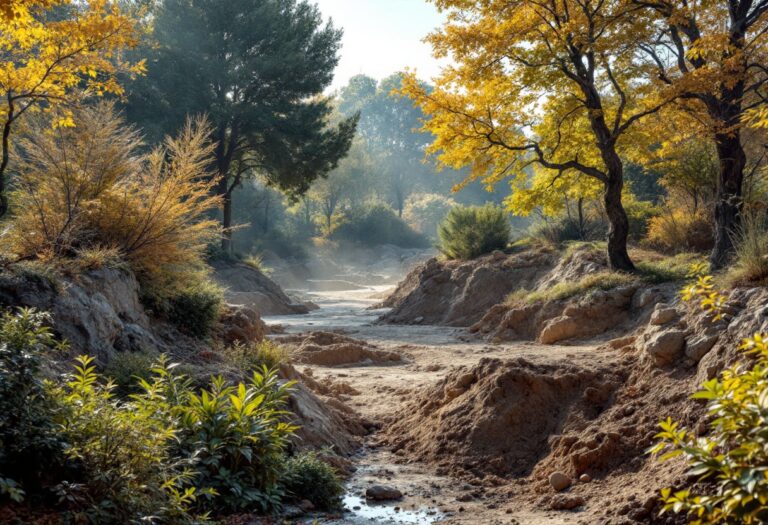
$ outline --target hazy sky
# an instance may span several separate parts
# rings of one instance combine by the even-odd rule
[[[335,26],[343,28],[344,32],[340,63],[336,71],[333,87],[335,89],[346,84],[350,77],[362,73],[380,79],[406,67],[415,68],[421,78],[428,79],[438,74],[439,65],[432,56],[430,46],[420,41],[432,30],[440,25],[441,17],[433,5],[425,0],[313,0],[319,7],[325,18],[332,17]]]

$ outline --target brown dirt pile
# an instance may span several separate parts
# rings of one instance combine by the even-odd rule
[[[379,307],[393,308],[381,321],[397,324],[430,324],[454,326],[468,326],[479,320],[488,308],[503,301],[510,292],[520,288],[532,288],[555,264],[555,256],[544,250],[529,250],[515,254],[508,254],[498,251],[471,261],[442,261],[434,258],[416,267]]]
[[[481,478],[488,474],[517,477],[527,475],[546,453],[551,436],[562,433],[565,428],[584,428],[602,411],[624,378],[611,360],[591,366],[557,363],[535,363],[522,358],[509,360],[483,359],[476,366],[455,371],[416,398],[404,412],[408,417],[392,421],[387,431],[388,441],[410,457],[417,457],[439,465],[452,474],[470,473]]]
[[[292,347],[291,360],[296,363],[323,366],[330,366],[361,365],[377,363],[397,363],[402,361],[402,355],[396,352],[380,350],[366,342],[354,339],[341,334],[330,332],[312,332],[305,334],[285,336],[274,339],[279,343]]]

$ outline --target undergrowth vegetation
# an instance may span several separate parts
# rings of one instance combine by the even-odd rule
[[[656,445],[649,449],[649,453],[659,454],[662,461],[682,456],[689,468],[686,476],[699,482],[692,488],[662,489],[663,512],[685,514],[693,525],[736,523],[747,524],[765,523],[768,519],[768,479],[765,475],[765,466],[768,462],[768,436],[765,431],[765,408],[768,397],[768,338],[758,333],[742,342],[740,350],[751,359],[749,363],[738,363],[707,382],[691,398],[707,401],[707,430],[698,433],[683,427],[670,417],[661,422]],[[716,320],[723,318],[727,298],[715,286],[704,265],[692,267],[690,276],[694,281],[682,290],[683,300],[696,302]]]
[[[452,208],[438,229],[439,243],[438,248],[443,255],[449,259],[456,259],[469,260],[493,251],[505,249],[511,240],[511,229],[505,210],[489,204],[481,207],[468,207],[460,206]]]
[[[107,369],[107,374],[116,378],[120,384],[99,374],[91,357],[79,356],[71,373],[59,378],[52,372],[44,374],[42,365],[59,347],[46,325],[50,318],[29,309],[3,315],[0,326],[0,498],[16,501],[58,500],[57,508],[67,522],[88,524],[149,522],[175,524],[208,522],[210,517],[233,511],[268,512],[280,508],[283,500],[299,496],[297,491],[306,489],[319,506],[334,507],[340,486],[334,471],[314,456],[287,457],[288,446],[295,429],[285,406],[294,383],[281,381],[272,367],[253,369],[247,381],[234,384],[218,376],[210,378],[207,386],[198,387],[163,356],[158,356],[147,371],[148,355]],[[276,351],[268,347],[256,352],[266,364],[266,355]]]

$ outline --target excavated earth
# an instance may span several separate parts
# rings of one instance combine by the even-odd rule
[[[381,313],[383,322],[323,326],[334,333],[318,333],[310,320],[289,326],[286,341],[295,348],[296,368],[328,404],[338,403],[357,416],[368,435],[357,435],[364,448],[350,459],[357,470],[349,480],[350,495],[356,496],[371,484],[385,483],[400,488],[405,497],[389,505],[395,514],[372,522],[397,523],[397,512],[406,512],[401,522],[420,523],[621,524],[682,522],[679,518],[659,515],[658,491],[665,487],[682,487],[687,482],[681,462],[660,462],[645,453],[654,442],[659,420],[670,416],[695,431],[704,430],[704,405],[689,398],[698,385],[744,357],[735,349],[742,338],[768,329],[768,291],[762,288],[732,290],[724,320],[717,322],[693,306],[678,303],[678,284],[650,285],[641,282],[552,302],[528,304],[497,303],[517,289],[540,290],[606,268],[600,257],[576,252],[570,259],[558,260],[550,253],[494,254],[469,263],[444,263],[433,259],[416,268],[385,302],[369,313],[371,322]],[[365,523],[366,505],[352,498],[352,513],[332,523]],[[396,359],[372,359],[361,354],[362,349],[400,356]],[[309,361],[306,353],[321,355],[315,344],[338,357]],[[345,343],[361,347],[350,360]],[[473,312],[470,304],[483,305]]]

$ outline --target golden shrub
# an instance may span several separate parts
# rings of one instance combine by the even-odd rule
[[[14,193],[14,212],[10,233],[11,245],[18,256],[32,258],[44,256],[75,257],[85,249],[100,248],[117,250],[139,276],[147,281],[167,279],[167,275],[201,266],[205,247],[220,235],[220,226],[208,213],[219,206],[219,199],[213,193],[214,180],[206,173],[212,146],[208,143],[209,129],[204,119],[189,121],[176,138],[167,138],[164,144],[147,153],[141,153],[142,144],[136,131],[126,125],[109,102],[76,111],[77,127],[49,130],[41,123],[34,125],[21,145],[24,155]]]

